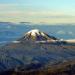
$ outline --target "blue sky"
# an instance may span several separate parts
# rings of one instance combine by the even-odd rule
[[[0,21],[4,21],[17,22],[25,21],[26,22],[41,23],[75,23],[75,0],[0,0]]]

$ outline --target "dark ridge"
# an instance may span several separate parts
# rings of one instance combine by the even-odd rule
[[[46,33],[45,33],[47,36],[54,40],[57,40],[57,38],[53,36],[51,36]]]
[[[0,72],[0,75],[75,75],[75,64],[62,64],[64,65],[60,65],[56,67],[54,67],[51,69],[52,68],[43,69],[33,70],[29,71],[23,70],[21,71],[14,69],[2,72]],[[60,66],[64,66],[62,67],[60,69]]]

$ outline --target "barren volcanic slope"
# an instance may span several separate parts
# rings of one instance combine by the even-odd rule
[[[26,73],[29,73],[29,75],[33,75],[33,73],[34,71],[35,73],[34,75],[39,75],[39,74],[36,73],[38,73],[42,74],[40,73],[42,72],[43,72],[42,75],[46,75],[51,73],[52,71],[52,73],[56,72],[54,73],[58,72],[57,75],[61,72],[61,73],[64,72],[64,73],[67,72],[69,73],[69,71],[71,75],[75,72],[75,67],[74,69],[75,61],[75,47],[74,43],[73,45],[66,43],[64,43],[60,41],[59,42],[55,40],[57,40],[57,38],[56,38],[38,30],[33,30],[29,31],[29,32],[25,34],[26,35],[17,41],[12,42],[0,47],[0,71],[1,73],[7,71],[13,70],[17,72],[24,72],[24,75],[26,75]],[[36,41],[45,41],[45,43],[40,43],[42,42],[36,43]],[[52,40],[56,41],[52,43],[53,42],[50,42]],[[47,41],[48,39],[50,41],[48,43]],[[72,68],[71,66],[72,64]]]

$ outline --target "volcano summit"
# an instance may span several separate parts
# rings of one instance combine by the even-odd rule
[[[18,40],[21,41],[29,40],[34,41],[43,41],[52,40],[56,40],[58,39],[45,33],[38,30],[39,29],[34,29],[32,30],[31,30],[24,35],[26,36],[24,36],[20,39]]]

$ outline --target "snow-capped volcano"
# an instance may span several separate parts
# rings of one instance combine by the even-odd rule
[[[31,36],[35,36],[40,35],[44,36],[45,34],[44,33],[39,31],[38,29],[33,29],[35,30],[32,30],[26,33],[26,34],[30,35],[31,33]]]
[[[33,29],[35,30],[31,30],[25,34],[26,35],[19,40],[22,41],[26,40],[39,41],[43,41],[52,40],[56,40],[56,38],[52,36],[50,36],[47,34],[38,30],[39,29]]]

